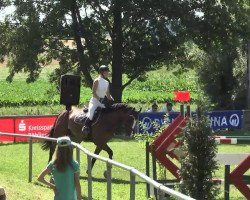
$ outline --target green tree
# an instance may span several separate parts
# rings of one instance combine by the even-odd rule
[[[195,119],[190,121],[185,129],[184,134],[182,137],[183,146],[182,147],[183,151],[186,152],[186,156],[181,159],[181,167],[180,171],[181,181],[180,187],[181,191],[190,196],[198,200],[209,200],[216,199],[218,192],[218,188],[213,181],[213,176],[215,172],[218,168],[215,158],[217,151],[217,146],[211,129],[207,117],[204,113],[205,110],[200,109],[197,113],[198,113],[198,117]],[[199,106],[198,108],[204,108]]]
[[[122,101],[122,91],[134,80],[143,76],[148,71],[156,69],[163,63],[180,63],[186,68],[189,63],[185,51],[185,43],[192,40],[203,50],[210,48],[219,43],[225,43],[234,35],[244,37],[245,31],[243,30],[245,26],[244,19],[246,20],[244,2],[240,0],[220,1],[211,0],[207,1],[153,0],[146,1],[140,0],[127,1],[117,0],[101,0],[97,1],[85,0],[45,0],[41,1],[29,0],[10,0],[10,3],[16,7],[16,11],[1,23],[0,44],[5,46],[0,51],[1,57],[8,56],[10,69],[8,80],[12,80],[14,74],[24,70],[31,73],[27,80],[32,81],[36,80],[43,65],[49,64],[53,58],[59,61],[60,67],[55,72],[51,80],[57,80],[60,75],[69,72],[83,75],[86,85],[91,86],[93,81],[92,74],[100,64],[112,65],[112,78],[111,91],[117,102]],[[64,43],[65,40],[73,40],[77,48],[71,48]],[[124,82],[122,78],[124,73],[129,77],[128,81]]]

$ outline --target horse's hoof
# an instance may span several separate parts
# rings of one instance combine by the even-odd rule
[[[53,184],[55,183],[54,180],[54,179],[55,178],[51,177],[49,182]]]

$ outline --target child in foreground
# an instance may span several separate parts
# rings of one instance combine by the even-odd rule
[[[48,186],[53,190],[55,195],[53,200],[81,200],[81,190],[79,178],[80,177],[79,166],[78,162],[73,160],[73,147],[71,141],[69,137],[65,136],[57,139],[57,145],[56,156],[55,160],[50,162],[48,165],[41,173],[38,177],[38,181]],[[49,181],[45,180],[45,176],[49,174],[50,172],[53,176],[55,184],[49,182]]]

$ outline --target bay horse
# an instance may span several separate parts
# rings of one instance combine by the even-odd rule
[[[122,103],[118,103],[110,106],[110,107],[102,109],[98,121],[92,123],[91,140],[96,146],[94,153],[98,155],[102,150],[106,151],[108,154],[110,159],[112,159],[113,153],[112,149],[106,143],[113,137],[116,130],[120,125],[125,125],[125,131],[127,136],[131,136],[134,126],[140,112],[135,110],[135,108],[130,107],[127,105]],[[73,107],[70,111],[66,110],[59,114],[53,126],[48,135],[51,137],[56,138],[68,135],[73,142],[80,143],[85,139],[81,130],[83,125],[79,124],[74,121],[75,117],[83,110]],[[42,146],[42,150],[50,150],[49,157],[49,161],[51,161],[53,155],[56,147],[56,143],[49,141],[45,141]],[[91,165],[93,167],[96,160],[93,157]]]

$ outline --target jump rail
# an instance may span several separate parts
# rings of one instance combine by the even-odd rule
[[[140,177],[141,178],[146,182],[151,185],[156,189],[158,190],[159,194],[159,200],[164,199],[165,194],[175,197],[182,200],[196,200],[192,198],[179,192],[173,190],[155,181],[133,167],[126,165],[110,159],[95,154],[82,147],[79,143],[72,142],[73,146],[74,146],[78,149],[83,152],[87,155],[88,171],[88,199],[91,200],[92,198],[92,177],[91,162],[91,158],[95,158],[106,163],[107,165],[107,199],[110,200],[112,199],[112,167],[113,165],[117,167],[125,170],[130,172],[130,200],[135,200],[135,185],[136,181],[135,180],[136,176]],[[39,136],[26,135],[20,134],[4,133],[0,132],[0,135],[4,136],[23,137],[29,138],[29,182],[33,181],[32,180],[32,138],[51,141],[56,142],[57,140],[56,138],[52,138]]]

